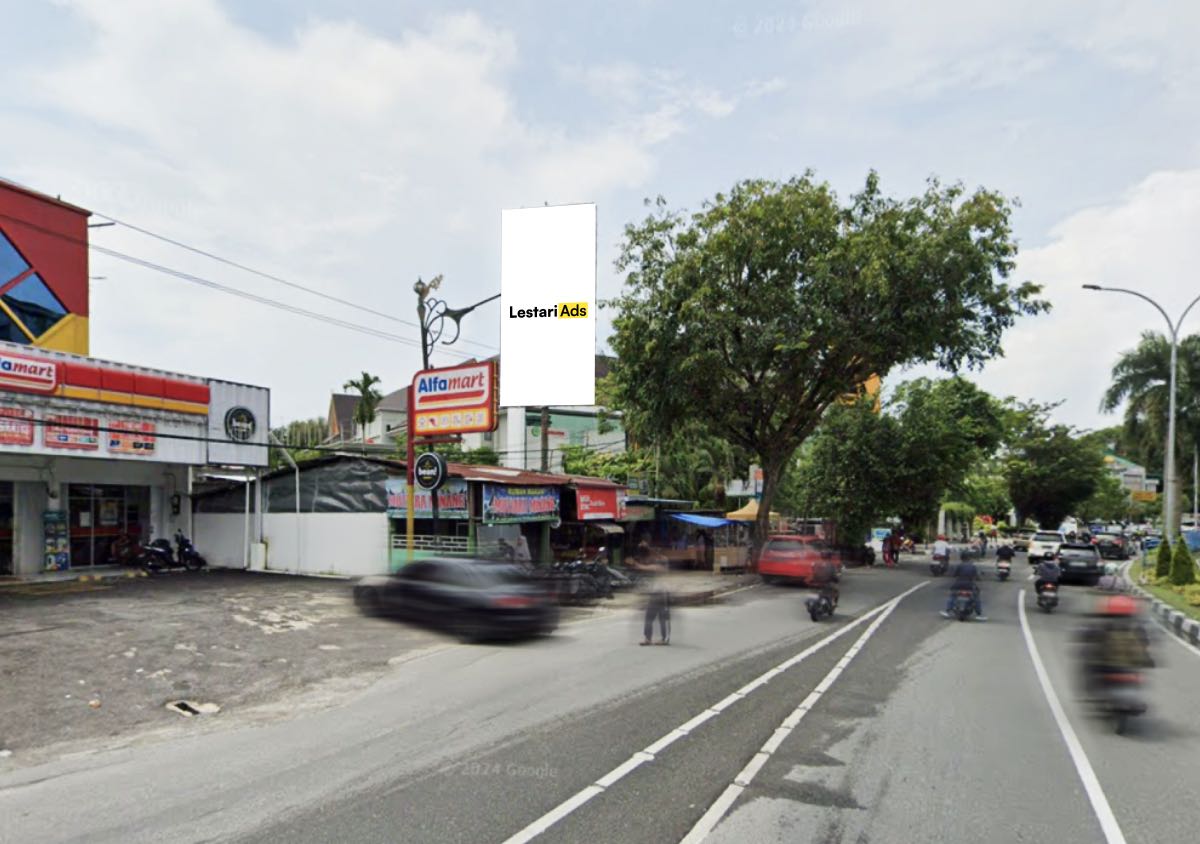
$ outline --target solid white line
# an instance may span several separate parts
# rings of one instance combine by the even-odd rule
[[[1200,657],[1200,649],[1185,640],[1175,633],[1173,629],[1164,621],[1152,609],[1149,613],[1157,625],[1165,631],[1167,637],[1175,641],[1194,655]],[[1132,564],[1132,561],[1123,566],[1121,570],[1122,575],[1128,583],[1135,585],[1128,577],[1128,571]]]
[[[1018,595],[1018,613],[1024,638],[1038,679],[1051,711],[1084,786],[1108,844],[1125,844],[1125,839],[1101,785],[1053,687],[1033,637],[1025,609],[1025,590],[1021,589]]]
[[[755,776],[803,717],[810,711],[811,707],[844,671],[844,659],[825,676],[816,690],[788,717],[736,777],[733,784],[738,790],[729,800],[724,799],[731,794],[731,789],[727,789],[718,801],[709,808],[682,840],[680,844],[700,844],[712,831],[724,816],[740,793],[751,784]],[[885,621],[904,596],[902,595],[892,601],[861,635],[850,649],[856,655]]]
[[[883,613],[885,617],[903,598],[927,584],[922,582],[867,612],[765,673],[755,680],[668,733],[554,809],[505,840],[502,844],[525,844],[544,832],[551,826],[617,782],[628,773],[647,761],[652,761],[657,753],[688,734],[691,728],[718,715],[747,695],[746,689],[752,690],[760,687],[773,677],[792,667],[867,621]],[[720,806],[728,798],[728,804],[732,804],[740,790],[734,793],[735,786],[730,786],[712,807]],[[804,710],[820,696],[809,695],[801,705]]]

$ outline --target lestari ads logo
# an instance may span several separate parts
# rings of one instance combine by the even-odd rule
[[[538,307],[516,307],[509,305],[509,319],[556,319],[587,318],[589,310],[589,302],[564,302],[555,305]]]

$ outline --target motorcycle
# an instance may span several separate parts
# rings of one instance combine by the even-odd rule
[[[822,591],[820,594],[809,597],[806,601],[806,608],[813,622],[818,622],[825,617],[832,617],[834,608],[830,595]]]
[[[1141,694],[1142,674],[1135,671],[1117,672],[1100,675],[1101,696],[1097,704],[1101,714],[1113,719],[1115,732],[1122,735],[1126,730],[1129,719],[1146,712],[1147,706]]]
[[[1037,600],[1038,606],[1047,613],[1051,613],[1058,604],[1058,589],[1057,584],[1051,583],[1046,583],[1038,593]]]
[[[949,564],[949,560],[947,556],[934,556],[930,564],[930,571],[933,576],[939,576],[943,575],[947,572]]]
[[[969,589],[959,589],[955,591],[952,607],[952,615],[960,621],[966,621],[968,617],[972,614],[975,604],[975,599],[973,590]]]
[[[175,535],[176,549],[176,559],[184,568],[190,571],[196,571],[207,566],[206,560],[197,550],[189,538],[181,531],[177,531]]]
[[[1007,560],[1001,560],[997,562],[997,576],[1000,581],[1006,581],[1009,577],[1011,573],[1011,562]]]
[[[164,538],[152,540],[149,544],[140,544],[136,558],[138,564],[143,568],[149,571],[158,571],[164,569],[181,567],[176,561],[170,541]]]

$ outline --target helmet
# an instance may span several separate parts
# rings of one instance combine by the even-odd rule
[[[937,538],[940,541],[946,541],[947,537],[943,534],[939,534]]]
[[[1099,609],[1100,613],[1104,615],[1117,616],[1129,616],[1137,614],[1138,609],[1137,602],[1131,597],[1124,595],[1112,596],[1101,601]]]
[[[1116,576],[1118,568],[1115,563],[1109,562],[1111,563],[1106,564],[1104,571],[1107,576]]]

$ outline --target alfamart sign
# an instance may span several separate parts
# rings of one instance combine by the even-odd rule
[[[53,392],[57,386],[57,367],[54,362],[32,359],[0,352],[0,386],[36,392]]]
[[[492,431],[496,428],[497,415],[496,411],[497,397],[494,361],[457,367],[417,372],[412,385],[413,407],[413,425],[418,436]]]

